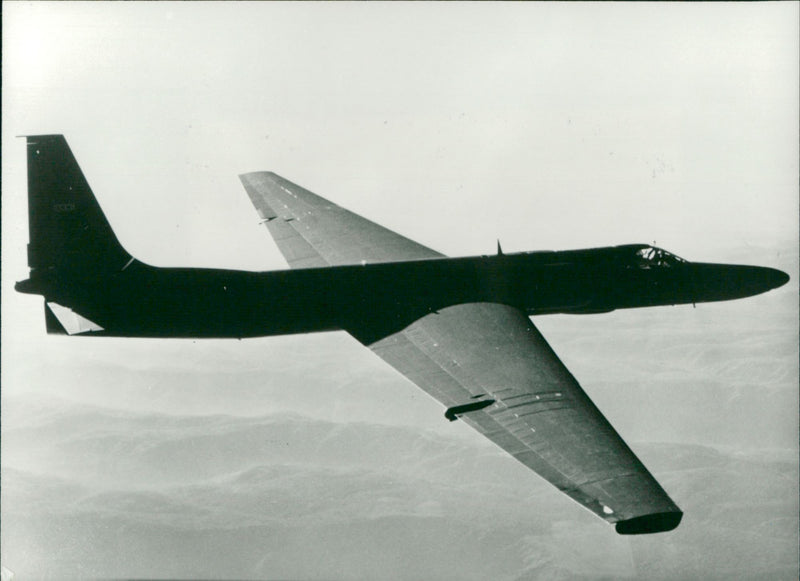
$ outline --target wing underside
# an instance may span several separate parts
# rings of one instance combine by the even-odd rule
[[[463,420],[600,518],[615,524],[619,533],[632,534],[671,530],[679,524],[682,513],[594,405],[524,312],[507,305],[485,303],[454,305],[422,317],[404,329],[375,340],[374,329],[360,327],[356,320],[345,329],[405,376],[447,407],[446,418]],[[240,176],[248,195],[291,267],[298,268],[442,258],[440,254],[350,212],[274,174],[261,171]]]
[[[590,400],[527,316],[517,309],[506,305],[479,303],[453,306],[423,317],[405,329],[369,345],[371,350],[447,407],[451,418],[457,416],[582,505],[610,523],[616,523],[619,533],[645,533],[672,529],[679,523],[682,513]]]

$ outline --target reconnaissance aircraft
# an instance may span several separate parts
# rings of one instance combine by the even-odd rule
[[[449,258],[352,213],[272,173],[260,171],[239,176],[258,213],[292,269],[262,272],[198,268],[159,268],[142,263],[130,255],[117,240],[63,135],[27,136],[29,214],[28,279],[15,284],[19,292],[43,295],[47,332],[80,336],[234,338],[345,330],[446,407],[445,416],[450,421],[461,419],[623,534],[657,533],[677,528],[683,514],[595,406],[528,317],[532,315],[605,313],[617,309],[729,300],[762,293],[787,283],[788,275],[772,268],[688,262],[660,248],[639,244],[581,250],[515,253],[473,257]]]

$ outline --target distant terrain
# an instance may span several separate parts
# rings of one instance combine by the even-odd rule
[[[30,455],[3,469],[4,528],[15,532],[7,538],[5,563],[22,578],[59,578],[94,576],[307,578],[323,568],[335,579],[382,578],[384,570],[405,571],[398,579],[563,579],[632,578],[673,579],[699,578],[712,560],[718,578],[789,579],[796,575],[797,530],[797,464],[790,454],[737,454],[708,447],[676,444],[641,444],[636,450],[686,512],[685,522],[672,534],[625,539],[492,446],[403,427],[356,423],[346,425],[299,416],[174,416],[121,412],[55,403],[19,410],[30,418],[26,426],[6,431],[5,446],[26,446]],[[68,431],[63,424],[68,417],[76,423]]]
[[[769,294],[732,303],[651,309],[582,317],[540,317],[535,322],[596,403],[686,514],[675,532],[636,538],[623,537],[461,423],[445,421],[442,407],[343,334],[233,341],[94,340],[47,337],[36,327],[3,356],[15,355],[13,365],[4,365],[2,401],[2,564],[22,580],[103,577],[318,579],[502,579],[506,580],[655,579],[798,579],[798,372],[797,251],[772,264],[790,271],[792,283]]]

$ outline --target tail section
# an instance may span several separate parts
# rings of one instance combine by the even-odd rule
[[[73,276],[90,276],[123,270],[132,259],[118,241],[94,196],[64,137],[60,135],[27,136],[28,191],[29,203],[29,229],[28,262],[33,280],[46,273]]]

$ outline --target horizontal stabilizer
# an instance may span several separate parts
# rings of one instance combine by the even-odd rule
[[[46,302],[43,302],[44,307],[46,327],[47,334],[56,335],[67,335],[66,329],[65,329]]]
[[[46,302],[47,307],[63,330],[59,331],[51,317],[46,313],[46,317],[48,333],[55,334],[64,334],[73,335],[104,330],[101,326],[89,320],[68,308],[53,302]]]

